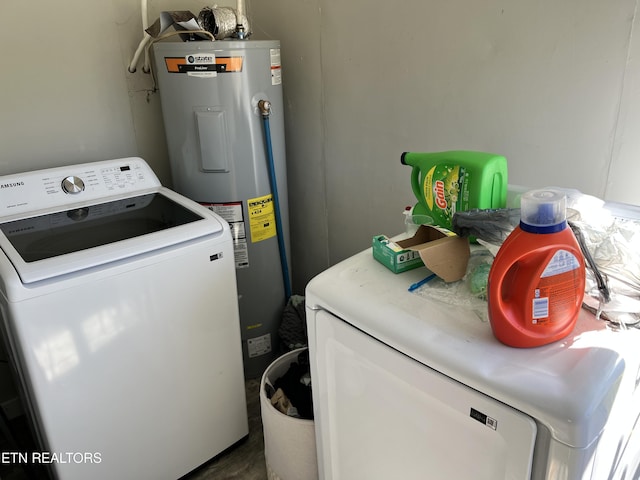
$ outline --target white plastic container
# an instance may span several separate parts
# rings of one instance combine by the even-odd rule
[[[314,420],[296,418],[283,414],[272,405],[266,394],[265,387],[267,383],[273,384],[276,380],[284,375],[292,363],[296,362],[299,354],[307,349],[306,347],[288,352],[275,360],[265,371],[262,377],[260,387],[260,401],[264,438],[266,467],[269,480],[312,480],[317,479],[318,475]]]

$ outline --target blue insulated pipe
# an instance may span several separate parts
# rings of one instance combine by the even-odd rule
[[[277,235],[279,247],[282,274],[284,283],[285,295],[285,304],[287,303],[292,294],[291,289],[284,234],[282,226],[281,212],[277,184],[276,174],[272,148],[269,118],[271,111],[271,103],[267,100],[261,100],[257,103],[261,113],[264,128],[268,166],[271,188],[274,201],[274,205]]]

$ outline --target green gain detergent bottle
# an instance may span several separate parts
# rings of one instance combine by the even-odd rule
[[[470,151],[445,151],[447,152],[426,153],[404,152],[401,157],[401,162],[412,167],[411,178],[412,189],[418,201],[412,211],[414,218],[431,217],[434,224],[451,230],[453,214],[457,211],[464,211],[477,208],[482,209],[505,208],[507,195],[507,163],[505,157],[489,153]]]

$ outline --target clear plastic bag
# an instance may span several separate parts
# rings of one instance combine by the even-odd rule
[[[477,246],[472,249],[465,276],[459,281],[448,283],[437,277],[434,278],[420,287],[414,290],[414,293],[430,300],[471,310],[484,322],[488,322],[488,313],[486,297],[488,275],[493,258],[490,252],[481,246]]]
[[[578,237],[582,237],[582,250],[588,265],[584,306],[598,317],[622,328],[631,326],[640,327],[640,218],[620,218],[620,210],[614,215],[603,200],[582,193],[576,190],[560,189],[565,192],[567,199],[567,218]],[[506,209],[476,210],[455,213],[453,220],[453,230],[460,236],[474,236],[494,257],[506,238],[519,223],[520,213],[519,207]],[[449,287],[450,294],[444,296],[445,300],[450,296],[452,304],[466,303],[463,299],[458,300],[457,296],[472,295],[468,281],[474,265],[470,265],[466,278],[465,290],[459,290],[459,285]],[[477,303],[473,307],[477,312]]]

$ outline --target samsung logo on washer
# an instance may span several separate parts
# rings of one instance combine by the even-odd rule
[[[211,54],[195,54],[193,55],[189,55],[185,57],[188,64],[215,64],[215,55]]]
[[[8,188],[12,188],[16,187],[23,186],[25,185],[23,181],[18,181],[20,182],[16,182],[10,183],[0,184],[0,189]]]

